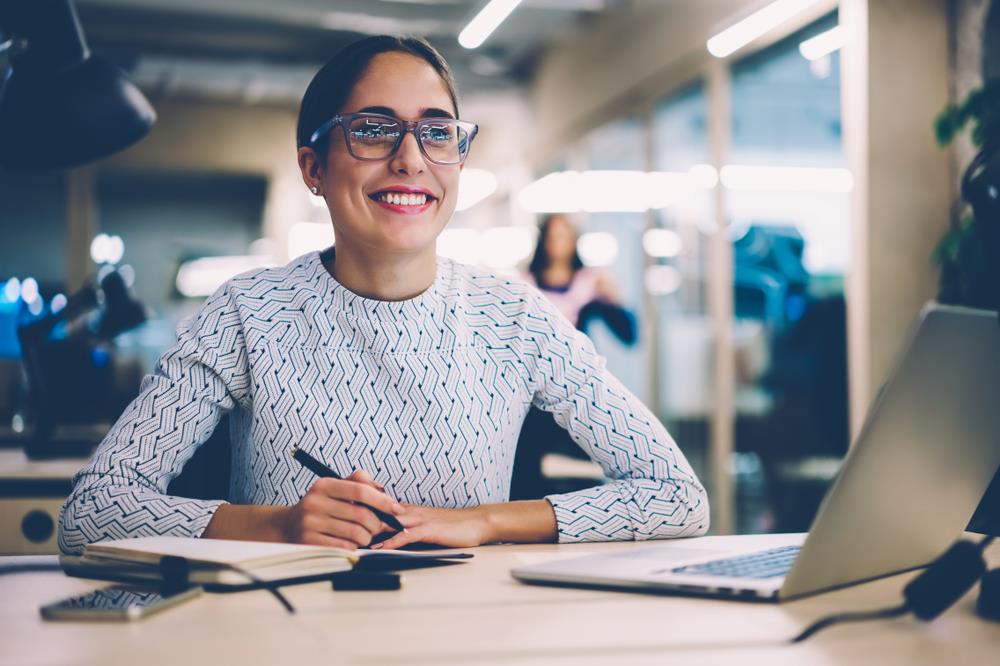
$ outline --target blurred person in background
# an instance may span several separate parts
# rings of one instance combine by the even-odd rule
[[[584,331],[593,319],[602,319],[622,343],[631,347],[636,341],[636,322],[631,313],[622,306],[619,291],[612,278],[605,272],[584,266],[577,249],[577,233],[571,221],[563,215],[554,214],[545,217],[540,226],[537,243],[525,277],[541,291],[577,329]]]
[[[584,266],[577,248],[578,233],[569,218],[560,214],[550,214],[541,221],[536,247],[524,278],[536,286],[578,330],[585,332],[593,320],[603,321],[622,344],[630,346],[636,343],[636,322],[634,316],[622,305],[617,286],[606,272]],[[586,457],[584,453],[555,421],[550,413],[533,407],[528,413],[518,441],[511,490],[511,499],[535,499],[555,490],[564,490],[588,485],[587,479],[554,481],[545,478],[542,472],[542,460],[547,453],[558,453],[573,457]]]
[[[454,81],[443,58],[423,39],[375,36],[348,45],[317,73],[303,97],[298,121],[298,162],[305,187],[326,202],[335,234],[335,246],[298,257],[282,267],[255,270],[232,278],[207,300],[200,312],[180,325],[177,344],[163,354],[142,388],[77,477],[61,514],[59,540],[63,553],[80,553],[86,544],[108,538],[163,535],[295,542],[349,548],[372,545],[395,549],[416,541],[463,548],[493,542],[632,540],[705,534],[709,518],[707,494],[680,450],[657,418],[609,372],[591,344],[532,286],[436,256],[436,240],[455,212],[460,171],[478,127],[460,118]],[[530,501],[508,502],[516,439],[531,405],[549,411],[613,481],[604,485]],[[167,496],[166,487],[227,414],[233,436],[229,501]],[[294,446],[321,460],[345,478],[317,478],[290,457]],[[364,504],[392,514],[406,529],[395,533]]]

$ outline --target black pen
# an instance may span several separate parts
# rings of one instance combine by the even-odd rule
[[[292,447],[292,457],[298,462],[318,476],[322,478],[331,478],[343,480],[341,476],[324,464],[297,447]],[[396,517],[369,505],[359,502],[358,504],[369,509],[382,521],[394,529],[405,532],[405,527],[400,523]]]

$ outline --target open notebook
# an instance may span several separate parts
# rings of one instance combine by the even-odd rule
[[[89,578],[134,581],[139,580],[156,581],[162,578],[161,559],[168,556],[185,558],[188,568],[188,580],[196,585],[245,586],[263,582],[305,582],[350,569],[360,561],[369,559],[381,569],[400,569],[441,564],[471,556],[459,553],[432,553],[386,550],[346,550],[328,547],[278,543],[163,536],[153,536],[118,540],[108,540],[88,545],[81,557],[60,557],[60,563],[68,575]]]
[[[97,574],[107,573],[156,580],[161,577],[160,562],[163,557],[172,556],[184,558],[188,562],[190,583],[201,584],[242,585],[256,582],[239,571],[246,571],[260,581],[271,582],[334,573],[351,569],[357,557],[352,551],[326,547],[294,544],[163,536],[153,536],[116,540],[108,540],[88,545],[81,558],[61,558],[62,567],[73,576],[104,577]]]

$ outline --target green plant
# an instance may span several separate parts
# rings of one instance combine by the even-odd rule
[[[1000,79],[992,79],[982,87],[972,90],[961,104],[948,104],[935,120],[935,129],[938,143],[942,146],[948,146],[957,134],[971,121],[973,125],[971,136],[973,144],[978,148],[982,148],[989,138],[997,140],[1000,129]]]
[[[977,212],[970,206],[966,206],[959,218],[938,244],[934,254],[941,267],[938,301],[983,308],[996,307],[996,285],[991,283],[990,232],[997,233],[986,226],[991,224],[996,226],[997,220],[977,219]],[[971,123],[971,141],[980,151],[967,169],[963,183],[963,193],[968,200],[967,185],[975,170],[979,169],[995,155],[1000,147],[1000,79],[992,79],[981,87],[971,91],[961,103],[948,105],[935,120],[935,132],[940,146],[947,146]]]

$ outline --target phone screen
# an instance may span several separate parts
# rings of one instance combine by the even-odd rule
[[[91,619],[128,620],[137,619],[186,599],[193,598],[201,592],[201,588],[187,588],[168,595],[155,591],[117,586],[113,586],[62,600],[41,608],[42,616],[48,619]]]

